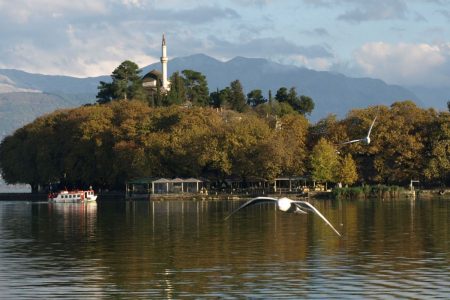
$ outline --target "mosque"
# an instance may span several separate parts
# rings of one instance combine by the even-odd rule
[[[167,49],[165,37],[163,33],[162,40],[162,55],[160,59],[162,67],[162,73],[155,69],[149,72],[143,76],[142,80],[142,84],[145,89],[150,93],[156,92],[158,86],[164,94],[170,90],[170,82],[168,79],[167,63],[168,63],[167,53]]]

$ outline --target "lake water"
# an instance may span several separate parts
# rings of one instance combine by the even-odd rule
[[[237,213],[226,222],[222,219],[242,202],[234,201],[194,202],[102,202],[84,205],[13,202],[0,202],[0,298],[48,298],[71,299],[92,298],[139,299],[220,298],[285,298],[289,299],[308,298],[425,299],[450,297],[450,200],[432,199],[433,200],[310,201],[344,234],[341,239],[315,215],[294,215],[278,212],[271,205],[254,206]]]

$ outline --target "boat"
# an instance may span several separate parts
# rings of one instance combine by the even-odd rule
[[[97,195],[95,195],[94,190],[90,189],[91,190],[80,190],[68,191],[66,190],[55,193],[49,193],[48,197],[48,201],[52,202],[61,203],[76,203],[91,202],[96,201],[97,197]]]

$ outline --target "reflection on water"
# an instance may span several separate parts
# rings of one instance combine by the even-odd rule
[[[438,199],[423,201],[319,201],[313,202],[345,237],[339,239],[319,217],[286,214],[276,211],[274,206],[266,205],[251,207],[236,214],[226,222],[222,218],[243,202],[124,202],[76,204],[59,204],[14,202],[0,203],[0,296],[7,298],[108,298],[115,297],[132,299],[198,297],[241,298],[246,297],[275,298],[414,298],[447,297],[450,293],[450,201]]]

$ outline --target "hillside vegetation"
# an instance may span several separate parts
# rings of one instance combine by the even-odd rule
[[[243,113],[206,107],[186,107],[173,105],[168,107],[149,107],[145,102],[120,100],[104,104],[57,111],[39,118],[4,139],[0,146],[0,168],[6,183],[30,183],[35,190],[37,186],[59,181],[78,187],[89,185],[106,188],[122,188],[125,180],[137,177],[205,177],[216,181],[233,175],[243,179],[255,176],[270,180],[281,175],[311,175],[318,180],[336,182],[407,183],[411,179],[419,179],[430,184],[444,184],[450,180],[450,113],[420,109],[410,101],[394,103],[391,107],[381,106],[350,111],[345,119],[337,120],[335,116],[330,116],[311,126],[302,114],[292,113],[277,117],[265,112],[259,114],[255,109]],[[372,134],[372,142],[368,145],[357,143],[340,147],[338,143],[365,136],[374,115],[378,115]],[[331,150],[337,155],[329,155],[325,163],[319,164],[314,162],[322,160],[316,156]],[[330,168],[332,172],[322,172],[320,168]],[[348,174],[348,178],[342,176],[344,168]]]

